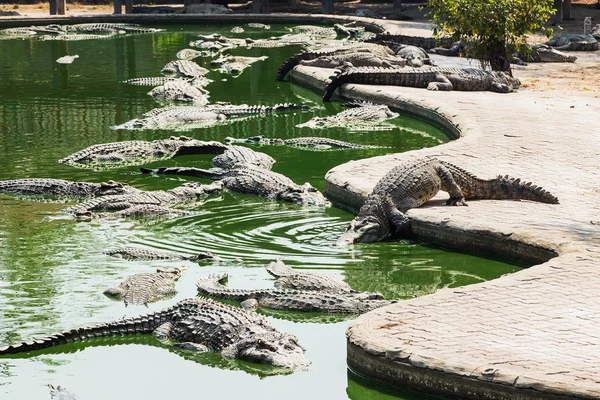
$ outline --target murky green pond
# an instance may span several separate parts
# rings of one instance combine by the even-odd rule
[[[163,308],[183,298],[196,296],[195,279],[208,274],[228,272],[230,287],[269,287],[273,284],[263,267],[280,255],[290,265],[337,275],[358,290],[382,291],[388,298],[409,298],[431,293],[441,288],[479,283],[519,269],[513,265],[408,242],[369,244],[343,250],[332,245],[353,215],[336,208],[314,209],[273,202],[254,196],[226,193],[197,205],[198,214],[166,221],[130,221],[100,220],[78,223],[59,214],[65,203],[36,202],[0,194],[0,343],[13,343],[75,327]],[[152,140],[166,138],[174,133],[167,131],[114,132],[111,128],[158,106],[148,94],[149,88],[124,85],[118,82],[129,78],[159,75],[159,70],[200,33],[227,32],[232,26],[209,27],[202,25],[170,28],[165,32],[94,41],[61,42],[13,39],[0,42],[0,180],[33,177],[49,177],[97,182],[113,179],[147,190],[168,189],[184,181],[178,177],[140,175],[136,166],[96,172],[56,163],[58,159],[93,144],[134,139]],[[47,384],[64,385],[84,399],[186,399],[190,398],[305,399],[347,399],[416,398],[371,386],[347,374],[344,332],[349,321],[331,316],[265,312],[277,328],[297,335],[312,363],[310,370],[283,376],[270,376],[267,367],[223,359],[217,354],[191,354],[163,346],[151,337],[115,338],[62,346],[27,357],[0,358],[0,399],[48,399]],[[326,136],[338,139],[387,146],[381,149],[318,152],[270,146],[259,148],[278,160],[274,168],[299,183],[309,182],[324,191],[324,173],[335,165],[354,159],[433,146],[448,140],[441,132],[419,121],[401,117],[393,130],[353,133],[339,129],[316,131],[294,127],[317,115],[328,115],[342,110],[338,103],[322,104],[319,95],[286,82],[273,81],[279,64],[299,48],[290,47],[277,49],[235,49],[232,54],[270,57],[267,61],[257,63],[236,78],[213,71],[208,76],[215,81],[207,87],[212,101],[270,105],[285,102],[302,102],[312,106],[310,111],[268,116],[184,133],[199,139],[221,140],[227,136],[244,137],[261,134],[271,137]],[[162,266],[178,266],[178,262],[128,262],[104,256],[101,251],[128,245],[189,253],[211,251],[225,257],[241,257],[242,264],[206,266],[191,264],[177,285],[179,293],[175,298],[145,306],[126,307],[105,297],[102,293],[129,275]],[[188,156],[155,165],[209,166],[210,156]],[[283,26],[268,31],[248,30],[241,37],[269,36],[285,33]],[[80,56],[72,65],[59,65],[54,60],[67,54]],[[200,64],[210,68],[209,59],[195,59]]]

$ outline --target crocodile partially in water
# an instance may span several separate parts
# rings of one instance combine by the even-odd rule
[[[97,197],[140,193],[141,191],[123,183],[117,182],[111,180],[107,182],[97,183],[73,181],[50,178],[27,178],[20,179],[0,181],[0,193],[19,195],[52,195],[82,197]]]
[[[370,66],[381,67],[403,67],[407,64],[407,60],[403,58],[389,55],[387,56],[375,56],[368,52],[353,52],[351,53],[346,53],[321,56],[315,59],[307,60],[301,60],[298,64],[307,66],[323,68],[335,68],[358,67]]]
[[[227,274],[219,276],[211,276],[197,280],[197,289],[202,294],[223,299],[240,301],[245,308],[265,307],[275,309],[283,309],[293,311],[334,313],[345,314],[361,314],[386,305],[393,304],[397,300],[383,300],[380,293],[338,293],[334,294],[323,291],[309,290],[277,289],[231,289],[224,285],[228,278]]]
[[[266,319],[258,314],[208,299],[200,298],[190,298],[179,302],[173,306],[161,311],[149,313],[138,317],[128,318],[74,329],[19,344],[0,347],[0,356],[21,353],[26,353],[67,343],[82,341],[91,338],[145,334],[152,334],[164,341],[171,340],[179,342],[176,346],[184,349],[205,352],[212,351],[221,353],[225,357],[261,363],[289,370],[306,368],[309,363],[304,354],[304,350],[293,335],[281,333],[274,329]]]
[[[279,289],[291,289],[300,290],[319,291],[333,294],[344,293],[358,293],[346,283],[329,275],[310,272],[306,272],[292,268],[284,263],[279,257],[276,261],[270,263],[266,268],[267,272],[276,278],[274,286]],[[378,294],[370,294],[370,299],[375,299]],[[384,299],[381,294],[379,299]]]
[[[388,68],[366,67],[348,68],[341,72],[330,77],[331,81],[327,86],[322,101],[329,101],[336,89],[344,83],[353,83],[375,85],[388,85],[424,88],[431,90],[490,91],[501,93],[508,93],[517,89],[520,85],[520,81],[501,71],[489,71],[472,68],[455,68],[423,66],[419,68],[406,67],[402,68]]]
[[[432,157],[418,160],[405,162],[393,168],[381,178],[367,198],[358,214],[338,240],[338,244],[343,245],[361,242],[376,242],[407,234],[410,230],[410,219],[405,215],[409,209],[418,207],[430,200],[441,190],[448,192],[450,197],[447,201],[447,205],[465,206],[468,199],[520,199],[553,204],[558,204],[558,199],[547,191],[529,182],[523,182],[519,179],[510,177],[508,175],[486,180],[478,178],[472,174],[450,163]]]
[[[61,159],[57,162],[82,167],[117,166],[126,164],[134,165],[149,161],[174,157],[184,154],[220,154],[227,150],[228,146],[216,141],[203,141],[183,136],[169,138],[151,141],[144,141],[140,140],[104,143],[93,145]],[[180,151],[182,147],[186,149]]]
[[[173,204],[190,202],[209,195],[210,194],[219,192],[223,189],[223,185],[218,182],[214,182],[209,185],[204,185],[197,182],[186,182],[180,186],[169,190],[143,191],[133,194],[108,196],[93,199],[74,205],[63,210],[64,212],[79,215],[94,211],[111,211],[124,210],[134,206],[146,205],[161,206],[167,206]]]
[[[122,300],[126,306],[133,304],[142,304],[147,306],[147,303],[174,296],[177,292],[175,288],[175,283],[187,267],[182,266],[174,268],[158,268],[155,272],[134,274],[128,277],[115,288],[110,288],[103,292],[105,296],[112,298]]]
[[[133,248],[126,247],[128,248],[122,248],[104,251],[104,254],[117,258],[121,258],[125,260],[182,260],[196,262],[213,262],[224,261],[224,259],[210,252],[191,254],[193,255],[185,254],[181,254],[151,249]]]
[[[299,186],[289,178],[281,174],[251,164],[239,163],[228,169],[217,168],[207,169],[184,167],[166,167],[155,169],[142,168],[141,173],[170,174],[192,176],[220,181],[229,190],[242,193],[258,195],[273,200],[287,201],[303,205],[324,206],[330,206],[329,202],[322,193],[308,183]]]
[[[315,150],[348,149],[361,149],[382,148],[381,146],[365,145],[332,139],[324,137],[299,137],[286,139],[276,138],[268,138],[262,135],[259,135],[241,139],[237,138],[227,137],[223,140],[227,143],[241,143],[267,145],[283,145],[293,147],[305,148]]]
[[[387,105],[367,103],[349,103],[353,108],[348,109],[334,115],[325,117],[315,117],[304,123],[296,125],[297,128],[310,128],[314,129],[327,128],[337,128],[342,127],[354,130],[374,130],[378,127],[382,129],[386,127],[383,123],[387,120],[399,117],[398,113],[391,111]]]

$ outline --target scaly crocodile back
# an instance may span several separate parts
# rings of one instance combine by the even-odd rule
[[[559,199],[544,189],[529,182],[524,182],[519,178],[512,178],[507,175],[503,176],[499,175],[497,178],[486,180],[479,178],[459,167],[444,161],[440,161],[452,174],[453,178],[461,189],[466,199],[520,199],[552,204],[559,204]]]

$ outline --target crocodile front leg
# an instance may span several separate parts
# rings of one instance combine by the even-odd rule
[[[490,91],[498,93],[507,93],[511,92],[511,90],[508,85],[496,82],[492,82],[491,86],[490,87]]]
[[[437,168],[438,177],[439,176],[442,182],[442,186],[441,189],[449,193],[450,197],[446,203],[447,205],[462,206],[467,206],[461,189],[458,185],[454,179],[452,174],[449,169],[442,165]]]
[[[403,213],[394,206],[390,210],[389,219],[394,232],[394,236],[397,237],[408,236],[410,232],[411,224],[410,218]]]
[[[453,88],[453,86],[451,82],[445,75],[437,73],[435,77],[434,81],[430,82],[427,87],[427,91],[428,90],[451,91]]]

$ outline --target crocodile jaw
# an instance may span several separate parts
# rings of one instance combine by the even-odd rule
[[[233,356],[239,359],[271,365],[275,367],[286,369],[305,369],[310,363],[306,358],[303,348],[297,343],[297,339],[292,335],[275,332],[266,332],[249,339],[241,342],[234,346],[223,351],[223,356]]]
[[[356,243],[370,243],[383,240],[388,237],[390,233],[389,229],[376,218],[371,216],[364,218],[355,218],[346,230],[337,241],[337,246],[344,246]]]

